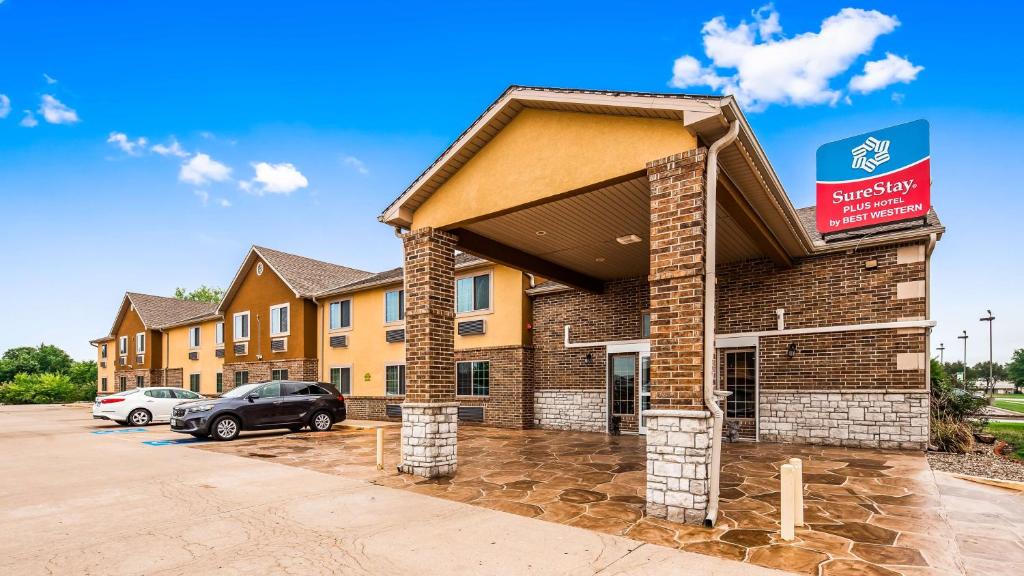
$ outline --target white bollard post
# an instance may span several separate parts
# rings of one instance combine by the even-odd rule
[[[804,521],[803,487],[802,464],[802,460],[798,458],[790,458],[789,463],[794,466],[795,472],[794,506],[794,522],[795,526],[804,527]]]
[[[795,467],[790,464],[784,464],[781,468],[780,503],[780,514],[781,534],[782,540],[791,541],[795,539],[794,515]]]
[[[384,438],[384,430],[381,426],[376,429],[376,466],[378,470],[383,470],[384,468],[383,448]]]

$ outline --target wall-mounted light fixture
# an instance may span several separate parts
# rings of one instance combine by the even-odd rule
[[[592,353],[588,352],[585,357],[583,361],[583,365],[586,366],[592,366],[593,364],[593,357]]]
[[[794,358],[797,353],[797,345],[794,343],[790,343],[787,348],[786,355],[789,358]]]

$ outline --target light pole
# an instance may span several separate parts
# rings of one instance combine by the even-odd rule
[[[993,351],[992,330],[993,322],[995,318],[991,311],[992,310],[987,310],[987,316],[979,319],[981,321],[989,323],[989,345],[990,350],[989,365],[989,371],[987,391],[988,396],[992,396],[994,392],[993,387],[994,387],[993,376]]]
[[[956,338],[963,340],[964,355],[963,360],[963,376],[962,380],[965,390],[967,387],[967,381],[966,377],[967,371],[967,342],[968,336],[966,330],[964,330],[962,335]]]
[[[944,364],[944,350],[946,349],[943,343],[939,343],[941,344],[937,347],[937,349],[940,353],[940,364]]]

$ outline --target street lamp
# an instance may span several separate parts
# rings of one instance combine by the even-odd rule
[[[943,343],[939,343],[941,344],[937,347],[937,349],[940,353],[940,364],[944,364],[944,350],[946,349]]]
[[[988,395],[992,396],[994,392],[993,369],[993,353],[992,330],[993,322],[995,318],[991,311],[992,310],[987,310],[987,316],[979,319],[981,321],[989,323],[989,346],[990,350],[989,365],[989,371],[987,391]]]
[[[963,380],[962,378],[965,390],[967,387],[967,381],[966,377],[967,371],[967,342],[968,336],[966,330],[964,330],[962,335],[956,338],[963,340],[964,355],[963,360]]]

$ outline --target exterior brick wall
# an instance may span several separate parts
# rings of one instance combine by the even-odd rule
[[[271,361],[263,361],[225,364],[223,368],[223,382],[225,391],[235,388],[235,373],[239,371],[249,371],[248,382],[253,383],[271,380],[272,370],[279,369],[288,369],[288,379],[307,381],[315,381],[319,380],[318,359],[302,359]]]
[[[115,368],[113,381],[108,384],[111,393],[119,391],[119,383],[122,376],[127,378],[127,385],[126,389],[130,390],[136,388],[137,377],[141,375],[144,379],[144,387],[153,387],[164,386],[163,381],[163,371],[156,369],[125,369]],[[180,386],[180,376],[177,384],[172,383],[166,385],[171,386]]]
[[[404,400],[404,396],[345,396],[347,417],[351,419],[369,420],[400,421],[400,417],[389,418],[386,414],[386,405],[400,405]]]

